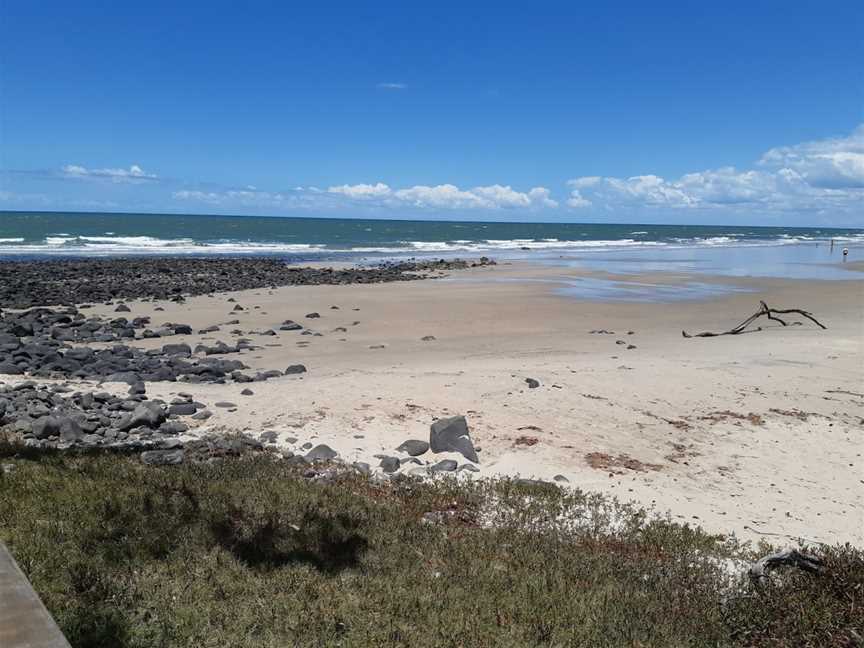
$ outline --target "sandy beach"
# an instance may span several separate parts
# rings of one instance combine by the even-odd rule
[[[461,271],[442,279],[370,285],[284,287],[191,297],[184,303],[127,301],[132,317],[150,316],[154,322],[184,322],[196,329],[219,324],[219,332],[133,342],[141,348],[156,348],[168,342],[234,342],[240,330],[257,347],[238,356],[253,369],[275,369],[302,362],[309,371],[253,384],[147,383],[148,396],[167,400],[183,391],[209,406],[215,416],[193,424],[189,436],[236,430],[253,435],[274,431],[278,447],[299,450],[306,443],[327,443],[345,460],[379,464],[375,455],[401,455],[393,450],[406,439],[428,439],[430,424],[439,417],[465,414],[480,458],[478,475],[511,475],[557,481],[573,487],[606,493],[714,532],[754,541],[864,542],[864,291],[863,281],[802,281],[700,277],[700,282],[731,284],[742,291],[704,300],[652,303],[588,301],[558,294],[559,280],[589,276],[583,271],[516,263]],[[762,319],[762,331],[735,336],[685,339],[680,332],[725,331],[758,309],[760,299],[777,308],[804,308],[828,327],[824,331],[809,322],[785,327]],[[683,284],[693,277],[669,274],[638,277],[638,281]],[[277,330],[289,318],[322,335]],[[96,305],[88,312],[112,318],[114,306]],[[637,278],[592,274],[593,278],[632,281]],[[237,407],[211,407],[224,400]],[[274,329],[276,336],[254,333]],[[530,389],[527,377],[540,383]]]

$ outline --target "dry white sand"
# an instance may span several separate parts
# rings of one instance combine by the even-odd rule
[[[609,493],[716,532],[779,542],[796,539],[864,543],[864,281],[734,280],[752,291],[701,301],[658,304],[593,302],[557,296],[553,284],[537,281],[578,271],[514,265],[452,273],[452,279],[362,286],[286,287],[191,298],[183,305],[130,302],[131,316],[150,315],[154,323],[181,322],[200,328],[237,319],[241,322],[204,336],[206,342],[237,340],[228,331],[241,328],[260,348],[227,358],[239,358],[257,370],[303,363],[310,369],[306,374],[245,385],[148,384],[149,395],[166,398],[185,390],[207,404],[228,400],[238,405],[235,412],[213,407],[214,417],[194,429],[195,434],[227,430],[276,431],[281,446],[296,449],[305,442],[328,443],[348,461],[361,460],[377,465],[374,454],[390,454],[406,438],[428,439],[429,424],[437,417],[465,414],[481,458],[481,475],[507,474],[548,479],[561,473],[573,487]],[[680,331],[725,330],[757,309],[760,298],[777,307],[798,307],[811,311],[829,327],[823,331],[810,324],[785,327],[764,320],[762,332],[708,339],[683,339]],[[323,334],[319,337],[284,331],[274,337],[249,335],[249,331],[273,328],[288,318]],[[193,345],[203,336],[194,335],[135,343],[147,347],[183,340]],[[674,284],[688,278],[665,275],[649,279]],[[112,316],[112,307],[98,306],[89,312]],[[524,378],[536,378],[542,386],[529,390]],[[247,310],[232,313],[231,296]],[[597,329],[615,331],[614,335],[588,333]],[[318,311],[320,319],[305,319],[304,314]],[[247,386],[255,392],[251,397],[239,394]]]

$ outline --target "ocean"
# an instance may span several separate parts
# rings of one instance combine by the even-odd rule
[[[372,262],[409,257],[493,256],[497,259],[529,259],[544,263],[572,265],[613,272],[680,271],[731,275],[786,276],[804,278],[851,278],[855,274],[839,268],[841,248],[848,247],[853,251],[850,261],[864,259],[864,229],[677,225],[476,222],[225,216],[1,211],[0,216],[0,258],[21,258],[148,255],[277,255],[293,261],[337,261]],[[832,238],[836,249],[829,249]]]
[[[168,254],[278,254],[305,258],[336,258],[347,255],[402,255],[468,253],[477,254],[532,250],[586,250],[597,249],[790,245],[834,239],[838,244],[864,244],[864,229],[849,229],[676,225],[472,222],[261,217],[232,216],[0,211],[0,255],[69,255]]]

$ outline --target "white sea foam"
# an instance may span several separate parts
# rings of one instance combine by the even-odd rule
[[[260,242],[231,240],[203,241],[190,238],[160,238],[149,236],[119,236],[107,234],[100,236],[75,236],[62,232],[49,235],[40,243],[26,243],[23,237],[0,238],[0,255],[81,255],[94,256],[120,254],[264,254],[311,255],[346,253],[383,255],[402,254],[510,253],[519,255],[524,247],[532,251],[596,251],[622,249],[658,248],[782,246],[827,243],[829,236],[792,235],[786,234],[770,239],[740,238],[734,235],[698,238],[674,238],[667,241],[638,240],[631,238],[600,240],[562,240],[555,238],[532,239],[528,238],[438,241],[399,241],[392,244],[349,246],[306,243]],[[835,244],[864,243],[864,233],[855,235],[833,237]],[[642,232],[632,232],[633,237]]]

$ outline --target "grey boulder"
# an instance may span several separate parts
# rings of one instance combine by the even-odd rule
[[[120,430],[125,431],[142,426],[154,429],[158,428],[166,419],[167,415],[162,406],[157,403],[150,401],[139,404],[133,411],[122,418],[120,422],[116,427]]]
[[[320,444],[312,448],[305,456],[305,460],[310,461],[322,460],[324,461],[333,459],[338,456],[337,452],[325,444]]]
[[[467,422],[464,416],[455,416],[448,418],[440,419],[432,424],[430,430],[430,445],[432,452],[458,452],[473,463],[479,463],[479,459],[470,437]]]
[[[399,469],[400,465],[400,461],[397,457],[388,456],[381,459],[380,464],[381,469],[386,473],[394,473]]]
[[[444,472],[452,472],[456,470],[458,465],[455,460],[445,459],[429,467],[429,473]]]
[[[406,440],[396,448],[397,451],[401,451],[413,457],[422,455],[428,451],[431,445],[427,442],[422,440]]]

